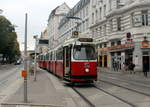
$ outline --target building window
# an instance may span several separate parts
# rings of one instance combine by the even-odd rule
[[[117,20],[117,30],[120,31],[121,31],[121,17],[118,17]]]
[[[84,21],[82,25],[83,27],[83,33],[85,30],[85,23]]]
[[[131,24],[134,28],[135,24],[134,17],[134,13],[131,13]]]
[[[147,10],[143,10],[142,13],[142,25],[144,26],[148,26],[148,11]]]
[[[89,19],[87,19],[86,22],[86,29],[88,29],[89,25]]]
[[[85,8],[83,8],[83,18],[84,18],[86,13],[85,12]]]
[[[113,20],[111,19],[109,23],[110,23],[110,32],[114,31],[113,30]]]
[[[86,8],[86,16],[88,16],[88,5]]]
[[[80,11],[80,18],[82,18],[82,11]]]
[[[105,42],[104,47],[107,47],[107,43],[106,44]]]
[[[117,8],[120,8],[120,0],[118,0],[116,1],[117,5]]]
[[[99,15],[101,15],[99,17],[101,21],[102,15],[102,9],[100,7],[99,11]]]
[[[99,36],[98,35],[98,29],[96,27],[95,32],[95,37]]]
[[[104,36],[106,36],[106,25],[104,25]]]
[[[94,24],[94,13],[92,13],[92,24]]]
[[[134,13],[131,13],[131,24],[134,28],[135,27],[141,26],[142,21],[141,20],[141,16],[139,15],[134,15]]]
[[[117,41],[117,45],[121,45],[121,41],[119,41],[121,40]]]
[[[102,48],[102,44],[99,44],[99,48]]]
[[[112,0],[109,0],[109,11],[113,10],[112,9]]]
[[[106,5],[104,5],[104,16],[106,16]]]
[[[102,27],[99,27],[99,36],[102,36]]]
[[[115,42],[111,42],[111,46],[115,46]]]
[[[96,22],[97,24],[98,18],[98,11],[96,9],[96,15],[95,13],[96,17],[95,15]]]

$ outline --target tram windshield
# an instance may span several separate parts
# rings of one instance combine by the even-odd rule
[[[96,60],[96,57],[95,50],[94,46],[89,45],[91,46],[87,45],[77,45],[75,46],[74,47],[73,52],[73,56],[75,60]]]

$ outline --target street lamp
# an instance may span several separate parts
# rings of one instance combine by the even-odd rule
[[[37,51],[37,39],[38,35],[34,35],[33,37],[35,40],[35,49],[34,62],[34,81],[36,81],[36,77],[37,65],[37,58],[36,60],[37,54],[36,55]]]

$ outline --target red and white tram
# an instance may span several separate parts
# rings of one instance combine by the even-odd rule
[[[67,41],[61,46],[58,47],[53,50],[49,51],[46,55],[39,55],[39,60],[38,62],[40,67],[46,69],[51,72],[62,78],[71,82],[92,82],[97,80],[97,59],[96,55],[95,46],[92,38],[74,38]]]

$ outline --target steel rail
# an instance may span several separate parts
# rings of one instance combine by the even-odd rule
[[[84,100],[90,107],[97,107],[90,101],[82,94],[76,89],[74,87],[70,87]]]
[[[118,87],[123,88],[136,93],[147,96],[148,97],[150,97],[150,94],[145,93],[138,91],[135,89],[133,89],[119,85],[108,81],[102,80],[98,80],[112,85],[114,85]]]
[[[105,91],[105,90],[100,88],[96,86],[94,86],[95,88],[107,94],[112,96],[113,97],[114,97],[123,102],[133,107],[135,107],[137,106],[133,104],[117,96],[112,94],[109,92]]]

